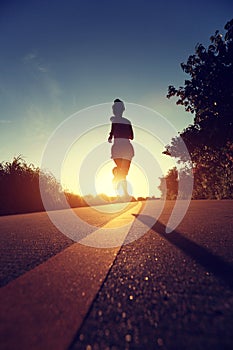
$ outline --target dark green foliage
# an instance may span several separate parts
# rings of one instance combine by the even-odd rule
[[[184,72],[190,76],[189,80],[185,80],[184,86],[177,89],[173,86],[169,86],[167,97],[178,97],[177,104],[184,106],[186,111],[194,114],[194,123],[182,131],[179,136],[172,139],[171,144],[167,146],[166,154],[176,157],[183,163],[187,162],[186,156],[181,150],[181,138],[183,139],[189,151],[194,168],[194,198],[232,198],[232,175],[231,170],[233,167],[233,19],[225,25],[226,32],[224,36],[217,31],[210,39],[211,43],[206,49],[201,43],[197,45],[194,55],[189,56],[187,63],[182,63],[181,66]]]
[[[195,158],[195,166],[193,170],[194,174],[194,185],[193,198],[196,199],[200,198],[203,199],[233,199],[233,144],[229,142],[225,146],[217,148],[213,148],[209,146],[206,146],[202,149],[196,148],[194,156]]]
[[[194,119],[194,124],[185,129],[181,134],[188,146],[188,149],[192,152],[193,148],[203,145],[214,146],[221,146],[225,145],[227,141],[233,141],[233,115],[232,117],[233,106],[233,19],[224,26],[227,31],[224,37],[217,31],[210,39],[212,44],[206,49],[203,45],[198,44],[194,55],[189,56],[187,63],[182,63],[181,66],[185,73],[190,74],[190,79],[185,81],[185,86],[177,89],[173,86],[169,86],[167,97],[178,96],[177,104],[183,105],[187,111],[195,114]]]

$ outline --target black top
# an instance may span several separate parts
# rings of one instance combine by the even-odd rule
[[[113,117],[111,118],[112,124],[111,131],[109,135],[109,138],[113,138],[111,137],[118,138],[122,138],[129,139],[133,140],[134,136],[132,126],[129,120],[123,117]]]

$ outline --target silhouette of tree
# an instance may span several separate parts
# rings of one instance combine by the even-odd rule
[[[169,170],[167,175],[165,177],[161,177],[160,180],[160,184],[158,187],[161,192],[161,197],[162,199],[166,199],[173,200],[177,198],[178,188],[178,172],[176,167],[173,167],[175,168]]]
[[[187,155],[182,153],[181,138],[183,139],[189,151],[194,168],[194,198],[232,198],[232,189],[233,183],[231,171],[233,164],[233,117],[232,113],[233,109],[233,18],[224,27],[226,31],[224,36],[217,31],[210,39],[211,43],[206,49],[202,44],[197,44],[194,55],[189,56],[187,63],[182,63],[181,66],[184,72],[190,75],[190,79],[185,80],[184,87],[175,88],[174,86],[169,86],[167,98],[178,97],[176,104],[184,106],[186,111],[194,114],[194,122],[186,128],[176,137],[174,137],[164,153],[173,157],[177,157],[182,162],[187,162]]]
[[[181,66],[185,73],[190,74],[190,79],[185,81],[185,86],[177,89],[173,86],[169,86],[167,97],[178,96],[177,105],[183,105],[188,112],[195,113],[194,124],[185,129],[181,134],[191,153],[196,147],[209,146],[224,146],[229,141],[233,142],[233,122],[232,118],[233,102],[233,19],[225,25],[226,32],[225,37],[216,30],[215,35],[211,36],[211,45],[206,49],[202,44],[198,44],[194,55],[189,56],[187,63],[182,63]]]

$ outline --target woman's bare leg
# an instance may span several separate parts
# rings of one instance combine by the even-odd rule
[[[124,194],[124,196],[128,196],[127,185],[126,177],[128,174],[129,169],[130,167],[131,161],[127,159],[118,158],[114,159],[114,160],[117,166],[118,167],[113,169],[115,169],[114,180],[115,186],[118,190],[121,186]]]

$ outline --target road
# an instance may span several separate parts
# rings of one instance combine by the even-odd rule
[[[97,248],[74,242],[62,234],[50,221],[46,213],[40,213],[0,217],[1,247],[1,311],[0,315],[1,329],[1,349],[22,350],[33,349],[68,350],[81,349],[90,350],[147,349],[190,350],[215,349],[232,349],[233,345],[232,329],[233,325],[233,201],[192,201],[188,211],[176,230],[167,235],[165,230],[174,202],[168,201],[157,223],[140,238],[126,245],[122,245],[125,235],[121,235],[121,243],[117,246],[106,248]],[[148,217],[140,213],[141,207],[134,202],[120,212],[108,214],[94,211],[89,208],[75,209],[76,214],[90,224],[101,228],[138,222],[147,225]]]

